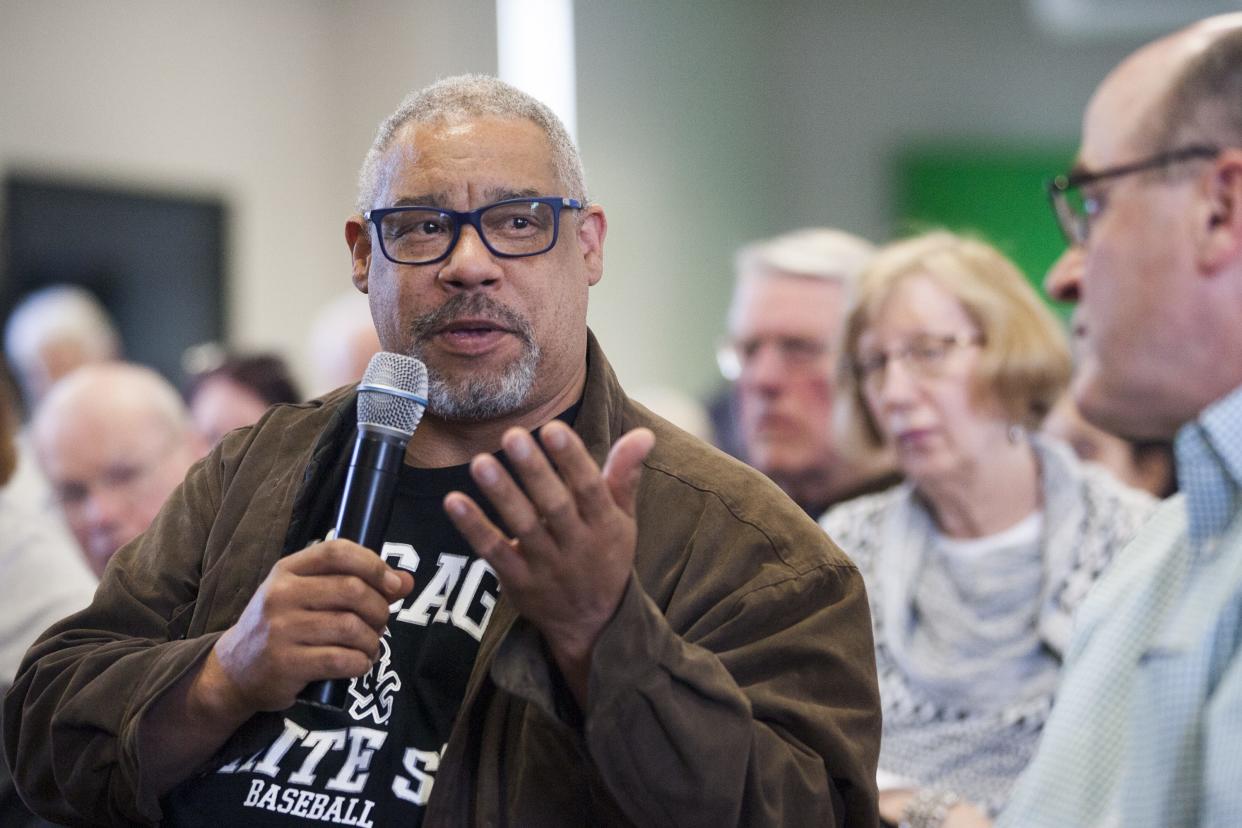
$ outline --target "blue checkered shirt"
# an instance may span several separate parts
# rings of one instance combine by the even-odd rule
[[[1242,826],[1242,513],[1242,387],[1205,409],[1199,418],[1178,431],[1175,448],[1181,493],[1165,502],[1094,589],[1080,608],[1059,694],[1036,755],[1019,782],[996,825],[1018,828],[1231,826]]]

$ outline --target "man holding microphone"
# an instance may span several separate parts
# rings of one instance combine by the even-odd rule
[[[91,608],[51,630],[30,652],[5,708],[5,746],[21,790],[37,811],[65,821],[248,825],[685,824],[874,824],[879,717],[867,601],[857,571],[807,517],[760,475],[720,456],[628,400],[586,325],[587,290],[602,277],[606,215],[587,198],[576,149],[547,107],[492,78],[450,78],[411,96],[382,126],[363,168],[358,213],[345,223],[355,285],[367,294],[383,348],[422,359],[430,377],[428,412],[409,441],[381,557],[345,540],[327,540],[353,421],[353,393],[347,388],[306,405],[277,407],[249,431],[234,433],[191,473],[147,534],[120,552]],[[350,679],[343,710],[296,701],[308,682]]]

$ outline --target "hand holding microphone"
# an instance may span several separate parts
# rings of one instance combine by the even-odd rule
[[[373,358],[359,387],[357,433],[335,523],[336,539],[318,543],[280,560],[253,596],[237,623],[221,636],[204,667],[209,676],[215,675],[239,712],[285,709],[298,697],[315,704],[342,705],[346,679],[365,673],[374,661],[389,614],[389,605],[409,593],[414,584],[411,574],[391,569],[379,556],[406,447],[426,407],[427,371],[419,360],[392,353],[379,353]]]

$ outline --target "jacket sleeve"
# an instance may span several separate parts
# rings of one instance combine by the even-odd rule
[[[137,723],[152,701],[201,659],[217,639],[215,635],[182,641],[198,590],[203,552],[220,492],[217,453],[193,467],[146,533],[119,551],[110,564],[90,606],[51,627],[27,652],[17,677],[4,702],[4,747],[17,787],[33,809],[50,820],[72,825],[149,823],[159,818],[158,802],[144,788],[136,747]]]
[[[880,722],[871,628],[865,591],[857,570],[838,556],[835,560],[740,589],[694,622],[675,610],[673,624],[632,575],[620,606],[595,646],[581,733],[595,769],[626,817],[637,825],[869,826],[877,824],[875,781]],[[548,711],[564,711],[564,700],[531,697],[556,683],[524,681],[534,660],[542,658],[535,637],[516,635],[501,645],[492,674],[497,683]]]

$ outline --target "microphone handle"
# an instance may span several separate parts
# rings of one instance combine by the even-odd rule
[[[390,517],[400,470],[409,435],[369,428],[360,424],[335,526],[335,537],[354,541],[380,554]],[[299,699],[312,704],[340,709],[345,706],[347,683],[345,679],[327,679],[311,682],[299,693]]]

